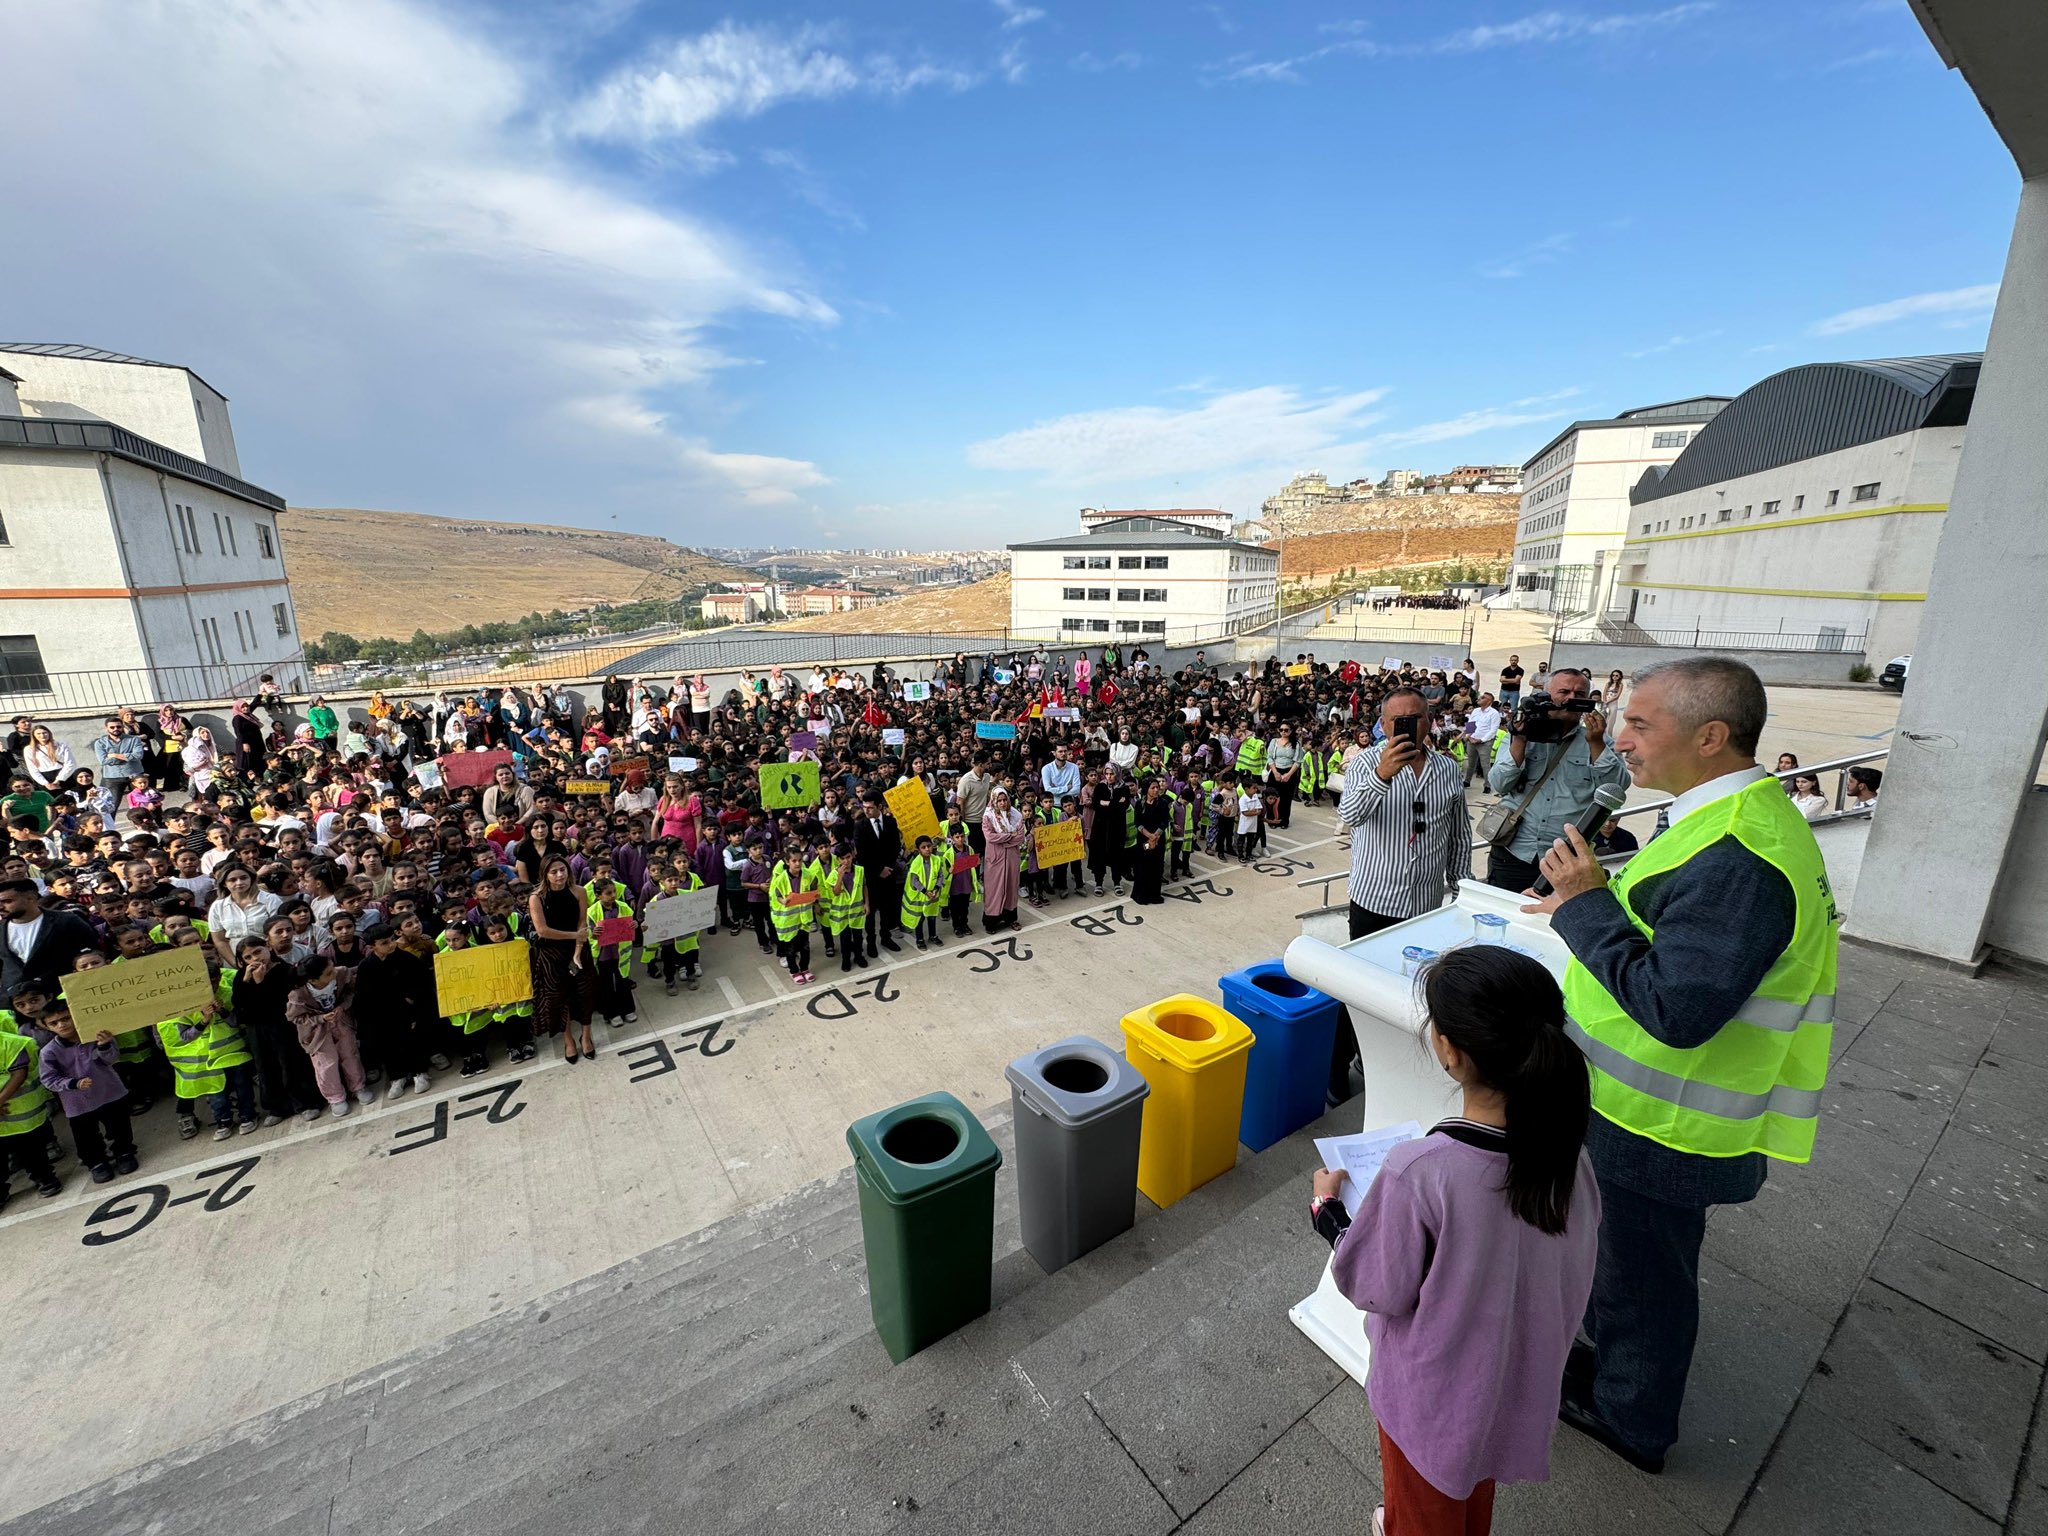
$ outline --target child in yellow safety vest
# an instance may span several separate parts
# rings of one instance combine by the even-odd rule
[[[0,1207],[5,1205],[7,1182],[16,1167],[26,1173],[42,1198],[52,1198],[61,1192],[61,1183],[52,1172],[47,1149],[52,1096],[40,1079],[40,1047],[27,1033],[0,1033]]]
[[[497,1020],[498,1011],[495,1006],[488,1005],[453,1013],[443,1018],[451,1034],[460,1039],[460,1075],[466,1077],[479,1075],[488,1069],[487,1037],[484,1032]],[[454,923],[444,928],[434,941],[436,955],[443,953],[460,953],[470,946],[469,930],[462,923]]]
[[[941,942],[938,935],[938,917],[947,900],[951,860],[934,852],[934,841],[927,833],[916,838],[914,855],[906,863],[901,914],[902,925],[912,932],[917,948],[923,950]]]
[[[228,1007],[234,973],[222,971],[209,954],[209,973],[215,985],[215,999],[198,1008],[176,1014],[156,1024],[157,1035],[171,1065],[178,1105],[180,1138],[189,1140],[198,1134],[197,1107],[201,1099],[212,1099],[213,1140],[225,1141],[237,1133],[252,1134],[258,1127],[253,1059]],[[174,947],[204,947],[196,931],[185,930]]]
[[[850,971],[857,965],[864,968],[870,963],[865,948],[865,932],[868,902],[864,871],[856,864],[853,846],[845,842],[835,849],[831,871],[827,876],[820,899],[826,933],[838,939],[842,972]]]
[[[637,1021],[635,1006],[635,986],[630,970],[637,929],[633,912],[625,897],[623,888],[615,880],[607,884],[593,881],[588,916],[595,991],[595,1011],[603,1016],[608,1025],[615,1028]],[[624,937],[605,942],[600,937],[601,925],[625,923]]]
[[[957,825],[950,831],[947,867],[948,914],[956,937],[970,937],[969,916],[973,907],[982,901],[982,886],[978,864],[967,862],[973,858],[968,845],[966,827]]]
[[[537,1053],[533,1041],[534,1000],[530,994],[524,999],[500,1005],[492,1011],[508,1050],[508,1059],[515,1063],[531,1059]],[[489,944],[509,943],[518,936],[516,913],[495,913],[485,920],[482,942]]]
[[[694,928],[658,946],[658,962],[668,996],[676,996],[678,971],[684,974],[687,988],[694,991],[699,987],[699,931]],[[704,882],[694,870],[684,865],[671,863],[663,865],[658,876],[659,889],[643,918],[643,930],[663,903],[688,892],[704,889]]]
[[[813,902],[794,899],[819,890],[814,875],[805,869],[804,852],[800,844],[792,843],[785,848],[782,859],[774,866],[767,883],[769,918],[775,934],[778,955],[796,985],[805,985],[814,979],[810,969],[809,931],[816,920]]]

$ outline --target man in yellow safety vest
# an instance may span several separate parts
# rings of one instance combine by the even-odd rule
[[[1812,829],[1755,757],[1768,706],[1761,680],[1742,662],[1703,655],[1642,670],[1614,742],[1637,784],[1674,795],[1655,836],[1611,882],[1574,826],[1539,861],[1553,893],[1525,911],[1545,911],[1574,955],[1563,980],[1569,1030],[1589,1061],[1594,1111],[1587,1138],[1603,1201],[1599,1257],[1583,1342],[1568,1367],[1560,1416],[1645,1471],[1659,1472],[1674,1440],[1698,1324],[1698,1261],[1708,1207],[1752,1200],[1764,1182],[1767,1159],[1809,1161],[1826,1073],[1835,1000],[1838,913]]]

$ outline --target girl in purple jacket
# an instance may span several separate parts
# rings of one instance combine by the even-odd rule
[[[1502,946],[1469,946],[1449,951],[1426,972],[1422,983],[1433,1053],[1464,1093],[1461,1112],[1391,1152],[1351,1218],[1336,1197],[1342,1176],[1327,1170],[1316,1174],[1312,1219],[1335,1248],[1333,1275],[1340,1290],[1364,1312],[1371,1349],[1368,1395],[1379,1426],[1386,1504],[1374,1515],[1374,1530],[1390,1536],[1481,1536],[1489,1529],[1496,1481],[1546,1481],[1562,1377],[1592,1286],[1601,1206],[1590,1161],[1582,1149],[1591,1104],[1585,1061],[1565,1033],[1564,1003],[1556,982],[1537,961]]]

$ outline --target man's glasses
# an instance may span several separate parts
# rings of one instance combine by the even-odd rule
[[[1426,832],[1426,802],[1420,798],[1413,800],[1412,806],[1413,818],[1410,841],[1411,846],[1415,840]]]

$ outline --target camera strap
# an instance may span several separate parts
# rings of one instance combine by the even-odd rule
[[[1505,848],[1514,840],[1527,810],[1533,799],[1564,759],[1569,746],[1568,740],[1556,744],[1559,748],[1534,785],[1530,787],[1519,802],[1511,804],[1504,799],[1488,809],[1481,817],[1476,829],[1478,836],[1491,847]]]

